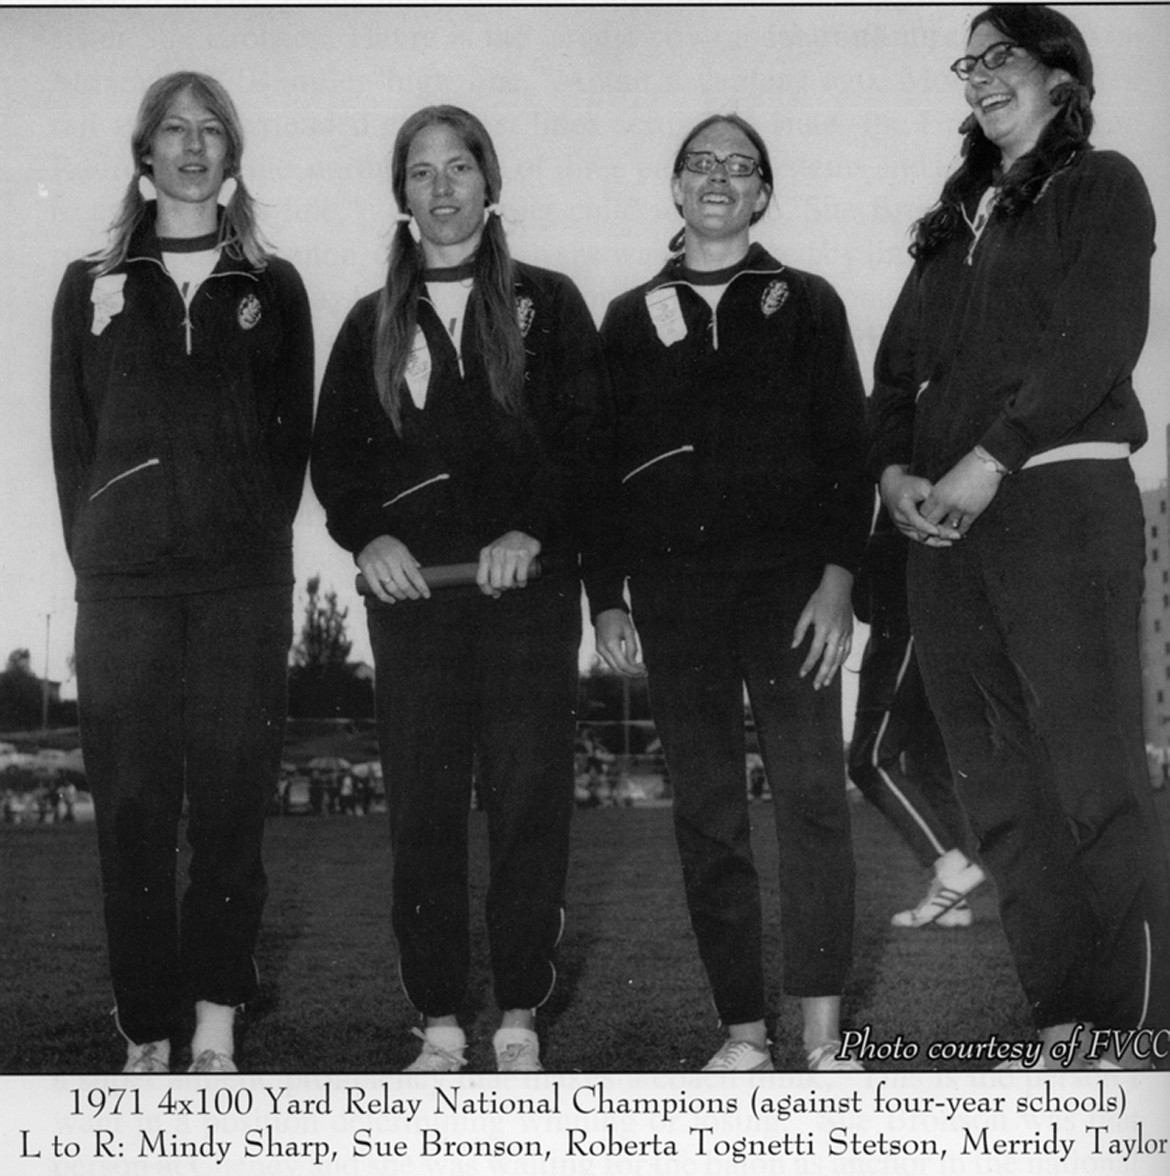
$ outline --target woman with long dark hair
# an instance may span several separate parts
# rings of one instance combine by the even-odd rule
[[[493,142],[479,119],[454,106],[437,106],[414,113],[398,131],[392,154],[392,190],[399,211],[385,286],[356,304],[339,333],[324,378],[314,442],[312,478],[332,536],[353,555],[372,592],[367,615],[375,660],[378,729],[389,800],[393,870],[392,917],[404,990],[423,1020],[421,1052],[408,1071],[455,1072],[467,1065],[467,1038],[460,1024],[469,976],[468,825],[473,773],[489,829],[490,871],[486,916],[495,996],[502,1018],[492,1043],[500,1071],[541,1070],[535,1015],[556,982],[555,949],[561,933],[573,781],[580,582],[576,565],[604,456],[597,430],[605,386],[600,349],[590,314],[570,279],[511,259],[499,213],[501,172]],[[475,566],[474,586],[431,590],[424,568],[469,562]]]
[[[954,63],[970,112],[962,126],[964,159],[932,209],[918,222],[910,252],[916,261],[885,332],[876,367],[871,465],[894,523],[911,539],[908,594],[921,669],[984,864],[997,883],[1005,932],[1044,1047],[1040,1066],[1128,1063],[1102,1051],[1088,1030],[1170,1026],[1166,860],[1145,776],[1137,631],[1144,548],[1141,505],[1127,456],[1146,440],[1146,424],[1131,378],[1147,332],[1154,215],[1143,180],[1129,159],[1091,147],[1093,67],[1084,39],[1067,17],[1042,5],[995,5],[973,19],[965,54]],[[1068,1053],[1063,1043],[1080,1036],[1083,1051]]]
[[[608,581],[590,588],[600,654],[613,670],[630,675],[648,668],[653,711],[674,786],[673,815],[691,920],[726,1039],[703,1069],[718,1071],[772,1070],[766,1016],[760,883],[752,856],[745,772],[744,688],[746,684],[772,792],[780,857],[784,990],[801,1001],[804,1057],[810,1070],[860,1069],[839,1055],[841,996],[851,961],[854,872],[842,757],[839,670],[850,650],[852,573],[865,543],[873,492],[864,470],[864,400],[844,307],[826,280],[782,265],[749,237],[772,196],[772,166],[761,136],[738,115],[715,115],[684,136],[670,183],[683,228],[670,247],[681,250],[654,279],[613,300],[603,322],[602,337],[614,389],[619,472],[618,553]],[[637,629],[621,601],[625,576]]]
[[[267,888],[260,852],[264,821],[278,779],[286,708],[287,654],[291,633],[291,527],[302,489],[312,419],[313,347],[308,302],[297,272],[262,244],[241,172],[243,136],[235,106],[221,84],[205,75],[182,71],[154,82],[141,104],[131,143],[134,171],[106,251],[68,266],[54,309],[51,395],[53,452],[66,544],[77,578],[76,652],[82,746],[95,805],[117,1023],[129,1042],[125,1068],[130,1073],[168,1072],[172,1041],[195,1015],[191,1071],[234,1071],[234,1012],[257,992],[254,950]],[[191,882],[176,910],[177,833],[185,798]]]

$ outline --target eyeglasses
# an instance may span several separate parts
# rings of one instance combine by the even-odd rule
[[[1001,41],[991,45],[979,56],[964,56],[955,61],[949,68],[961,80],[966,81],[977,66],[981,65],[985,70],[992,71],[1000,69],[1020,46],[1016,43]]]
[[[729,177],[746,178],[755,174],[759,167],[759,160],[745,155],[732,153],[720,158],[714,152],[706,151],[685,152],[683,163],[686,170],[696,174],[707,175],[711,174],[721,165]]]

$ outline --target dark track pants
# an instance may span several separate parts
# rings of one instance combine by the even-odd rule
[[[268,887],[260,852],[265,816],[278,780],[286,714],[288,650],[291,636],[291,588],[276,586],[180,596],[101,600],[79,604],[76,639],[81,734],[87,777],[94,796],[111,970],[119,1025],[129,1039],[139,1042],[169,1038],[195,999],[236,1006],[253,997],[258,983],[253,953]],[[188,806],[187,837],[192,852],[187,890],[176,908],[177,836],[185,794]]]
[[[854,730],[850,746],[849,775],[864,796],[895,827],[922,865],[928,868],[948,849],[958,848],[970,857],[974,852],[966,820],[957,801],[943,738],[927,701],[907,618],[898,626],[875,616],[862,661]]]
[[[549,577],[491,599],[474,590],[440,590],[428,601],[367,605],[371,642],[377,668],[376,689],[378,730],[389,804],[393,866],[392,921],[399,948],[401,980],[409,1000],[425,1016],[457,1013],[466,993],[469,968],[468,825],[473,770],[477,769],[480,802],[488,821],[490,877],[485,907],[495,998],[501,1009],[534,1008],[545,1002],[555,982],[555,947],[561,935],[573,796],[573,768],[580,619],[579,586],[575,579]]]
[[[650,677],[652,707],[674,788],[673,815],[689,912],[719,1016],[726,1025],[765,1018],[760,888],[751,850],[749,806],[745,786],[744,686],[746,682],[772,796],[779,855],[779,880],[785,992],[796,997],[841,994],[852,958],[854,871],[843,761],[839,679],[819,692],[796,675],[808,648],[789,649],[796,621],[822,577],[820,568],[746,574],[709,571],[677,577],[644,575],[630,579],[631,599]]]
[[[959,794],[1000,895],[1003,925],[1038,1028],[1083,1020],[1105,1027],[1170,1027],[1170,882],[1145,767],[1138,640],[1144,538],[1141,505],[1128,462],[1079,460],[1022,471],[1004,479],[996,498],[963,540],[944,550],[915,545],[910,560],[910,605],[924,681],[945,738]]]

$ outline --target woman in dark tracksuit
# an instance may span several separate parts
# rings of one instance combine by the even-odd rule
[[[555,984],[555,948],[561,934],[573,779],[580,584],[577,566],[587,506],[596,506],[604,454],[596,434],[606,381],[595,327],[580,295],[567,277],[511,260],[496,207],[502,178],[492,141],[477,118],[445,105],[416,112],[398,132],[392,158],[394,196],[401,212],[384,289],[359,301],[342,327],[325,374],[314,441],[311,476],[333,537],[353,554],[374,595],[367,613],[375,661],[378,729],[389,799],[393,864],[392,916],[405,992],[424,1020],[421,1052],[408,1071],[453,1072],[466,1065],[466,1037],[458,1022],[469,978],[468,815],[474,763],[489,834],[490,874],[486,913],[495,994],[503,1019],[492,1043],[500,1071],[541,1070],[534,1015]],[[431,591],[422,568],[467,561],[477,565],[476,586]]]
[[[204,75],[181,72],[156,81],[143,99],[132,141],[135,172],[105,253],[69,265],[54,308],[51,395],[53,452],[66,544],[78,580],[76,649],[82,746],[96,810],[106,923],[118,1025],[128,1041],[126,1072],[167,1072],[172,1038],[195,1012],[191,1069],[196,1072],[234,1071],[233,1015],[258,987],[254,950],[267,888],[261,857],[262,825],[278,779],[286,708],[287,654],[291,633],[291,526],[302,488],[312,420],[313,352],[309,305],[295,269],[261,248],[240,167],[243,143],[238,117],[223,87]],[[189,885],[176,912],[177,831],[185,796],[191,857]],[[235,189],[221,211],[216,203],[226,179]],[[149,179],[156,199],[147,202],[139,189]]]
[[[916,906],[893,914],[891,924],[901,927],[970,927],[974,916],[966,898],[986,877],[973,858],[972,836],[957,799],[942,736],[929,705],[918,666],[907,601],[906,568],[909,542],[893,525],[887,512],[881,510],[868,540],[853,590],[854,615],[871,627],[860,669],[854,727],[849,751],[848,774],[869,803],[884,815],[932,877],[927,893]]]
[[[745,766],[743,688],[747,686],[773,795],[780,862],[785,991],[801,998],[807,1064],[814,1070],[860,1068],[838,1056],[840,1000],[851,960],[854,873],[843,765],[838,671],[848,654],[851,630],[850,587],[868,527],[873,491],[864,470],[864,399],[844,307],[824,279],[784,266],[749,240],[749,228],[764,212],[771,196],[772,170],[760,135],[737,116],[713,116],[693,129],[678,152],[671,187],[684,222],[681,251],[658,276],[612,302],[601,335],[614,390],[618,441],[620,548],[614,566],[589,584],[600,655],[618,673],[640,674],[639,635],[650,679],[653,710],[674,785],[674,820],[692,926],[728,1039],[704,1068],[711,1070],[771,1070],[766,1031],[759,882],[751,853]],[[637,632],[621,600],[626,575]]]
[[[954,63],[969,106],[963,163],[947,182],[939,202],[915,227],[914,264],[883,337],[876,367],[871,465],[894,523],[910,538],[909,601],[922,672],[984,864],[997,884],[1003,925],[1043,1045],[1042,1066],[1130,1065],[1134,1059],[1103,1054],[1085,1028],[1158,1030],[1170,1027],[1170,884],[1144,765],[1138,631],[1144,548],[1142,510],[1127,455],[1147,438],[1145,421],[1131,378],[1147,332],[1154,217],[1144,182],[1127,158],[1091,148],[1093,69],[1083,38],[1066,16],[1039,5],[999,5],[974,18],[965,55]],[[1067,1055],[1064,1044],[1077,1034],[1083,1051]]]

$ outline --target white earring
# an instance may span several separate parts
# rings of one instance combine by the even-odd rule
[[[224,181],[222,185],[217,198],[219,204],[226,206],[235,194],[238,188],[238,182],[235,176],[229,176]]]
[[[142,199],[146,201],[154,201],[157,197],[157,191],[152,179],[149,175],[142,173],[138,177],[138,190]]]

